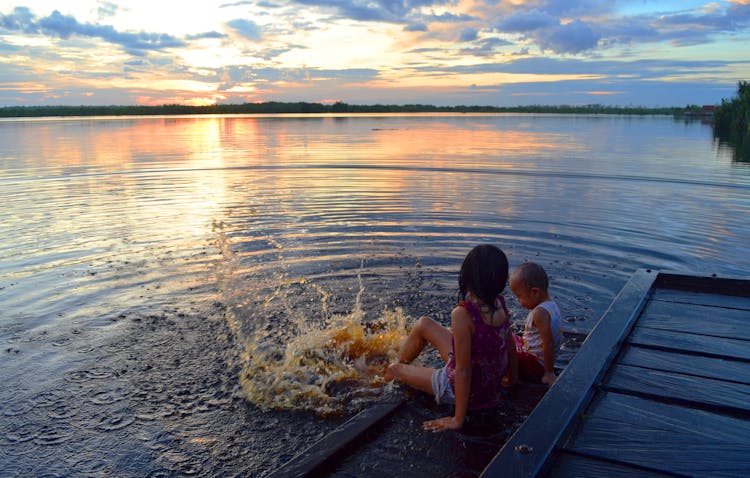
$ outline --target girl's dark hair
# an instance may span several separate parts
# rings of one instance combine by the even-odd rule
[[[494,313],[496,297],[505,289],[508,278],[508,271],[509,267],[506,255],[497,247],[493,245],[486,244],[474,247],[467,255],[462,264],[459,275],[459,301],[464,300],[466,293],[470,290]]]

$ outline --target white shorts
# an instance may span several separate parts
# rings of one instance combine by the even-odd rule
[[[447,404],[451,404],[455,403],[455,396],[447,375],[446,367],[434,371],[431,377],[431,381],[436,403],[439,405],[443,403]]]

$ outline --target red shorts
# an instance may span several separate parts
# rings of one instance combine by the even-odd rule
[[[523,338],[514,334],[514,339],[516,344],[518,365],[518,378],[521,380],[539,382],[544,374],[544,367],[537,356],[529,352],[523,350]]]

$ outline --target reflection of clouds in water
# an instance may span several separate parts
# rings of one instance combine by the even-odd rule
[[[353,361],[364,352],[375,367],[396,342],[405,322],[426,313],[447,326],[456,297],[456,276],[462,257],[477,243],[492,242],[506,250],[512,267],[528,259],[544,264],[550,276],[552,292],[561,307],[567,329],[588,332],[636,267],[687,269],[739,276],[750,270],[748,169],[712,143],[710,128],[658,118],[505,115],[326,118],[179,117],[0,121],[3,240],[0,256],[1,339],[7,343],[9,367],[0,367],[6,390],[1,408],[7,431],[1,440],[13,462],[47,472],[94,474],[103,468],[69,468],[83,454],[144,472],[143,463],[193,473],[238,450],[246,454],[216,475],[245,470],[260,475],[274,458],[317,439],[329,423],[305,414],[264,413],[256,407],[233,407],[236,395],[261,390],[271,399],[297,397],[280,405],[329,412],[398,392],[354,376]],[[175,432],[179,442],[162,433],[149,442],[152,453],[142,453],[143,436],[152,436],[153,426]],[[516,324],[527,314],[507,293]],[[185,447],[217,436],[216,447]],[[60,432],[55,424],[71,422],[73,435]],[[409,439],[402,447],[411,453],[422,445]]]
[[[162,295],[190,287],[189,278],[211,261],[197,259],[205,239],[223,231],[237,248],[239,275],[246,275],[256,294],[237,307],[265,311],[240,325],[254,334],[278,334],[281,329],[299,335],[306,320],[319,328],[334,315],[350,315],[342,298],[356,293],[357,256],[368,258],[367,279],[371,294],[380,294],[393,278],[406,284],[418,260],[447,277],[469,249],[479,242],[492,242],[507,250],[512,265],[531,259],[546,265],[574,327],[587,331],[631,272],[639,267],[704,269],[703,262],[728,263],[747,256],[743,216],[747,178],[727,175],[701,130],[657,118],[614,118],[542,115],[376,116],[360,117],[200,117],[85,119],[5,123],[2,130],[11,152],[19,157],[10,178],[43,179],[4,184],[11,210],[7,215],[8,240],[19,253],[14,260],[33,265],[13,272],[15,280],[35,276],[35,290],[15,285],[10,304],[24,311],[23,305],[70,284],[55,285],[54,273],[95,261],[88,275],[74,277],[77,294],[93,297],[112,284],[129,292],[117,292],[117,300],[136,300],[144,282],[148,286],[169,274],[171,282],[158,284]],[[140,264],[139,273],[126,276],[106,264],[113,258],[128,265]],[[156,250],[163,252],[158,261],[145,261]],[[731,264],[725,268],[742,269],[744,264]]]

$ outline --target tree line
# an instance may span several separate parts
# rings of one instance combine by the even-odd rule
[[[714,115],[714,136],[721,142],[726,143],[733,147],[736,160],[750,162],[750,81],[739,81],[737,95],[730,99],[723,99],[721,105],[717,106]]]
[[[407,104],[403,105],[383,104],[361,105],[342,102],[328,103],[294,102],[261,102],[263,103],[221,104],[202,106],[195,106],[176,104],[167,104],[159,106],[132,105],[128,106],[14,106],[0,107],[0,117],[42,117],[154,115],[217,114],[259,114],[358,113],[538,113],[578,114],[654,115],[683,115],[685,108],[669,107],[656,108],[627,106],[610,106],[597,104],[583,105],[532,105],[507,107],[485,106],[440,106],[421,104]]]

